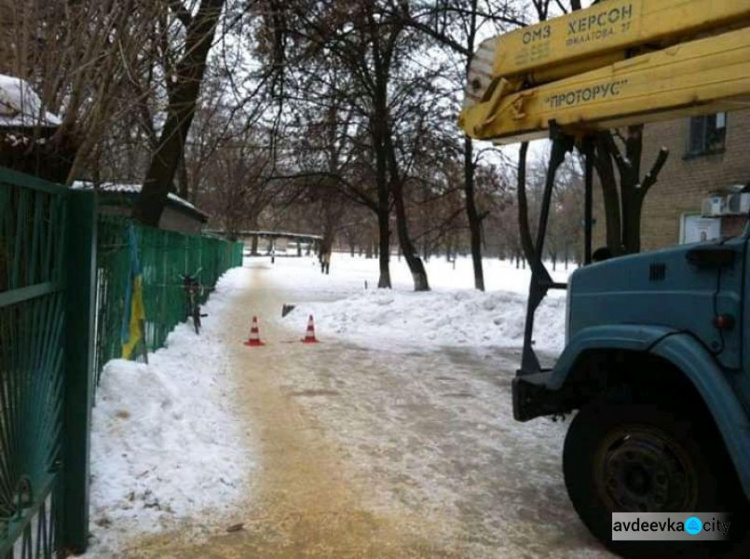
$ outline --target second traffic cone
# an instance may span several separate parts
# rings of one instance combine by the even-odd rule
[[[249,339],[243,345],[250,346],[262,346],[266,344],[260,340],[259,332],[259,328],[257,316],[253,316],[250,335]]]
[[[309,315],[309,318],[305,337],[302,341],[305,343],[319,343],[315,335],[314,322],[313,315]]]

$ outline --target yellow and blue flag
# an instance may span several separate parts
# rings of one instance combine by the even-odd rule
[[[122,343],[122,359],[130,359],[138,343],[145,335],[144,329],[145,319],[145,309],[143,301],[143,283],[139,260],[135,229],[131,223],[128,233],[128,241],[130,256],[130,271],[127,285],[121,337]]]

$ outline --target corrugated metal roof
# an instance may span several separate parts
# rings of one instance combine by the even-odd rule
[[[97,188],[99,191],[117,193],[130,194],[138,194],[142,189],[142,184],[117,183],[113,182],[100,183]],[[176,205],[186,208],[208,218],[208,214],[202,211],[186,200],[170,192],[167,198]],[[90,190],[95,188],[94,183],[87,181],[75,181],[70,187],[74,189],[83,189]]]

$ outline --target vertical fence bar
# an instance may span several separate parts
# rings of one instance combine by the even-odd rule
[[[75,191],[69,192],[66,262],[66,308],[67,320],[65,334],[65,379],[63,475],[63,523],[61,532],[62,546],[75,553],[82,553],[86,550],[89,524],[89,469],[90,465],[91,387],[93,380],[93,353],[95,334],[96,238],[96,205],[95,192]]]

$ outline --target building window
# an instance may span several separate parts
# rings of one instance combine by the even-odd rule
[[[686,157],[688,158],[708,154],[717,153],[723,151],[725,147],[725,143],[727,120],[726,113],[717,113],[717,114],[692,117],[689,124],[689,134]]]

